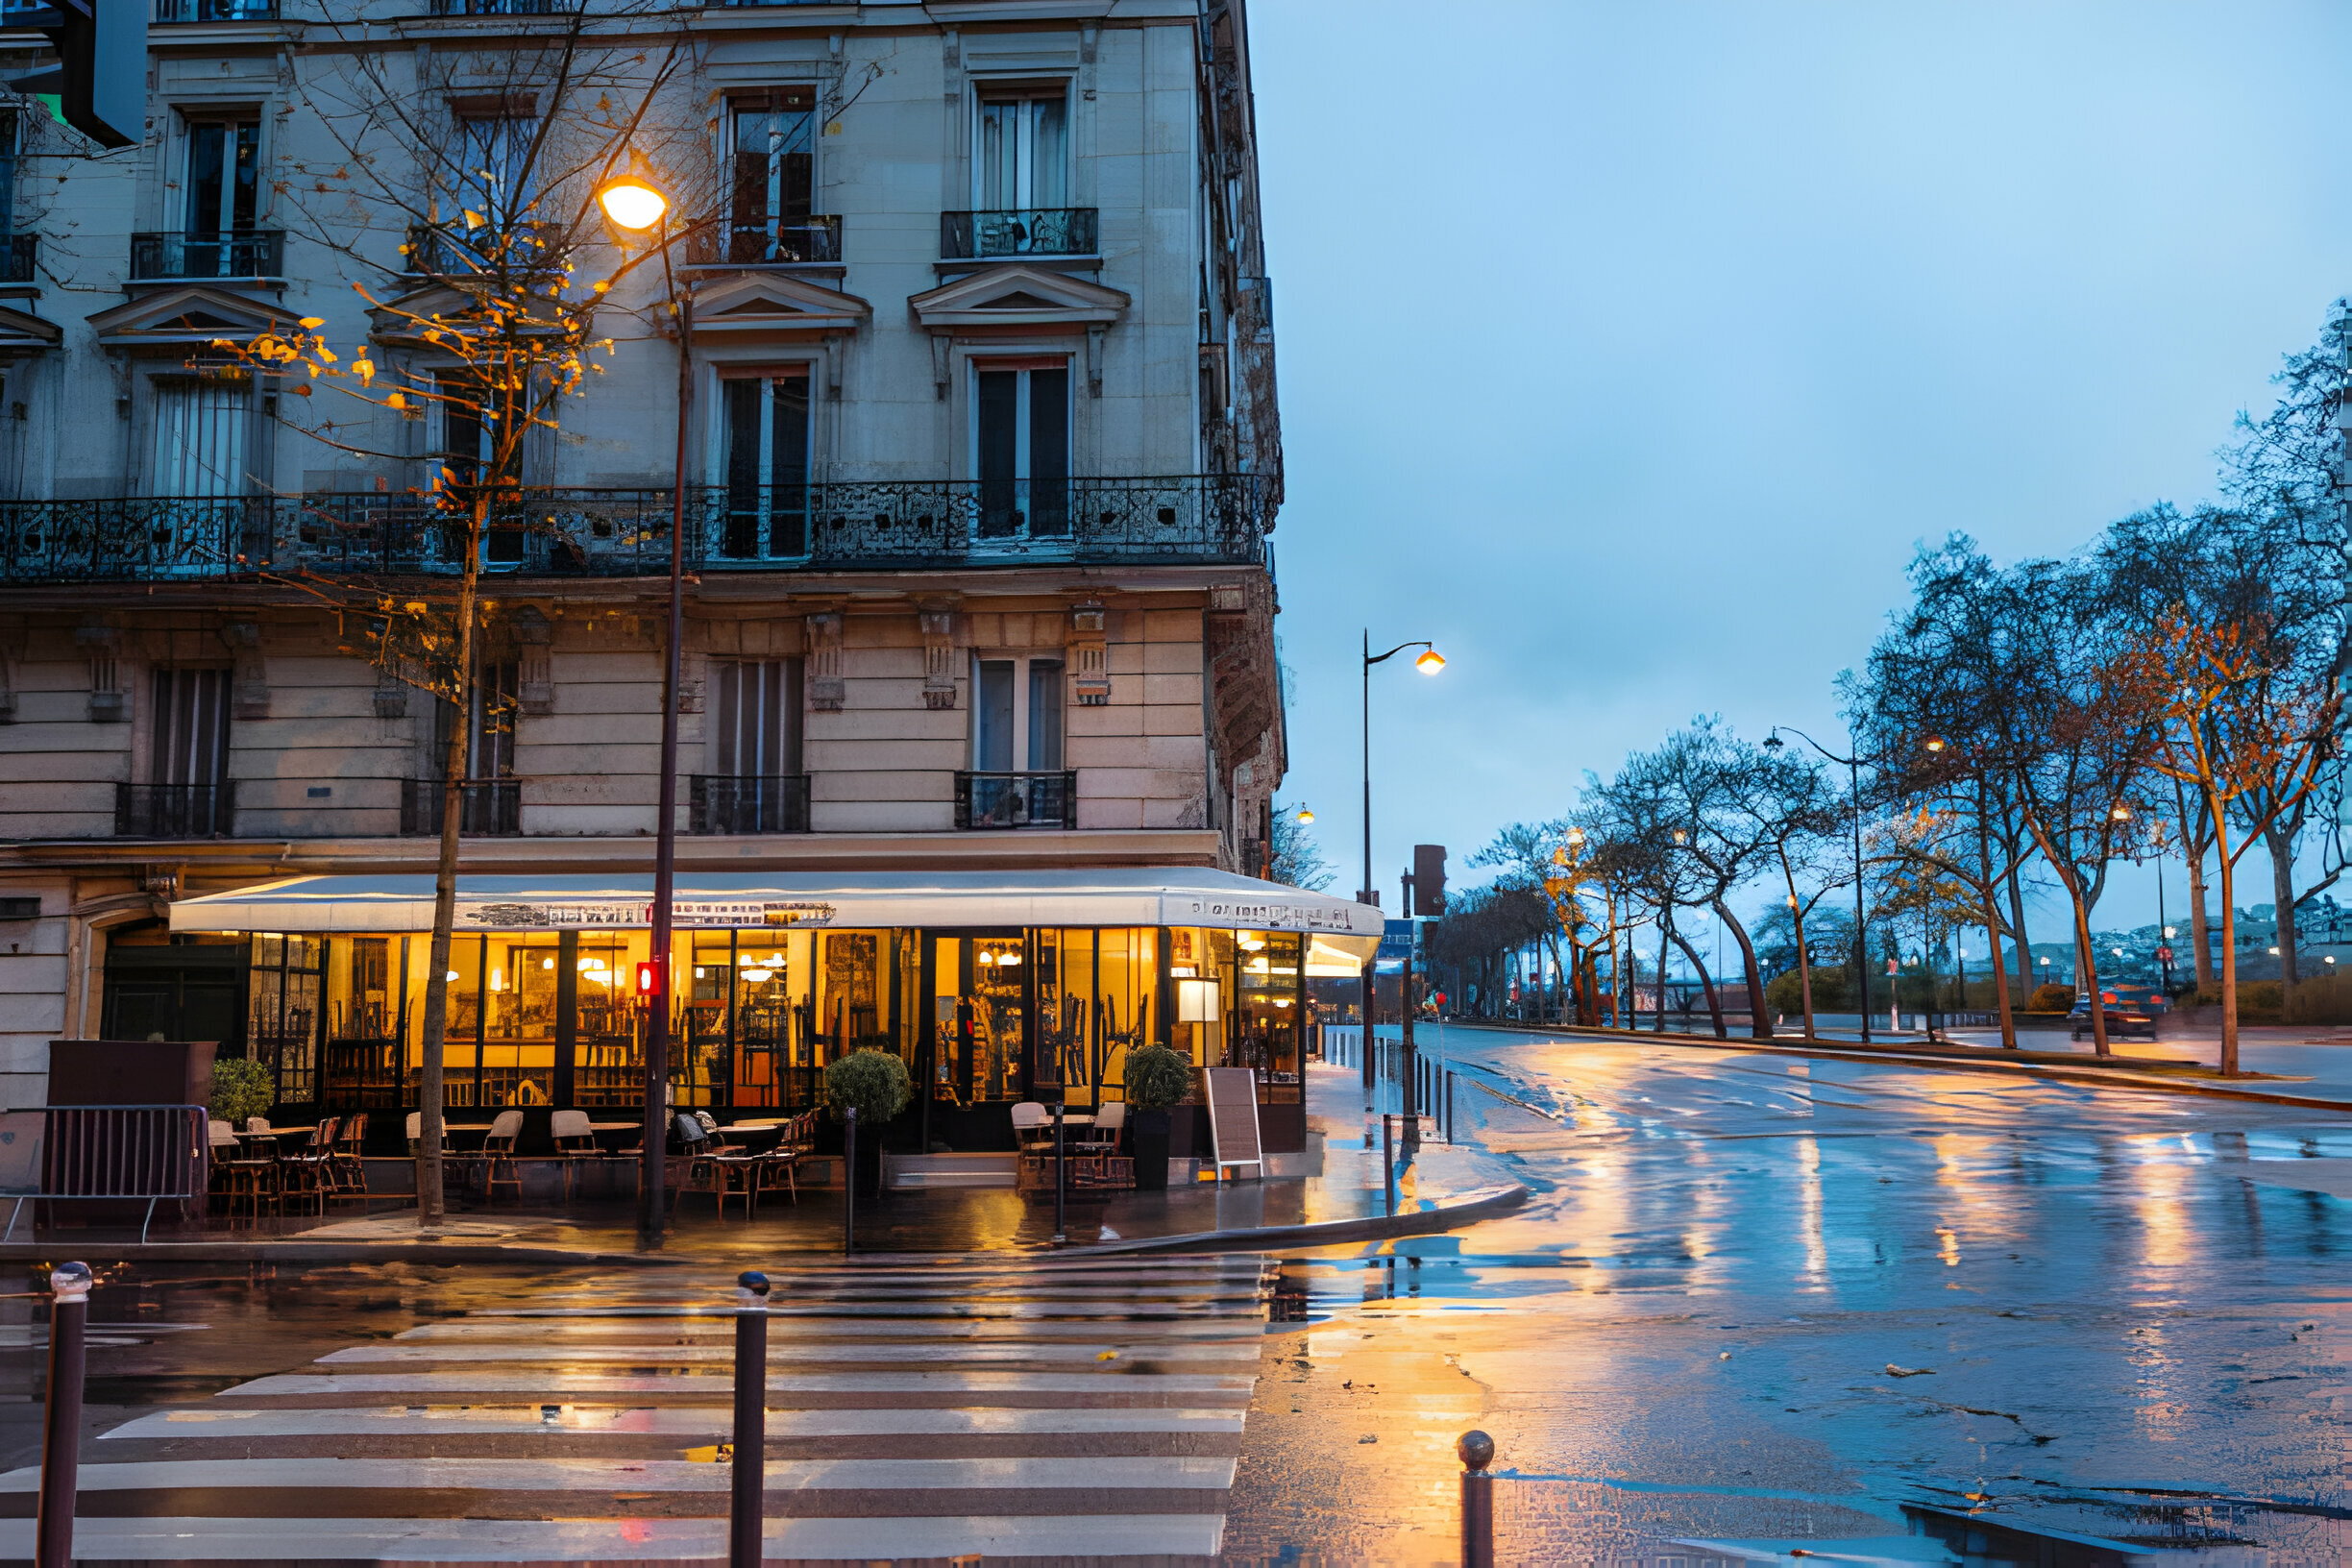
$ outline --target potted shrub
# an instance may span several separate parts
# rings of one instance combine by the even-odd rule
[[[883,1127],[902,1111],[911,1098],[911,1079],[903,1060],[894,1053],[866,1047],[839,1057],[826,1067],[827,1098],[836,1120],[846,1121],[846,1110],[854,1105],[858,1114],[853,1171],[846,1173],[861,1197],[879,1194]]]
[[[207,1102],[209,1116],[227,1122],[234,1129],[242,1130],[250,1117],[266,1116],[275,1104],[275,1083],[272,1071],[259,1062],[239,1058],[227,1058],[214,1061]]]
[[[1126,1056],[1125,1095],[1131,1114],[1134,1174],[1137,1189],[1164,1190],[1167,1185],[1170,1133],[1169,1108],[1184,1100],[1192,1089],[1193,1071],[1189,1058],[1167,1046],[1150,1045],[1134,1048]]]

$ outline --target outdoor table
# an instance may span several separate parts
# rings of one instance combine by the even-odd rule
[[[252,1139],[257,1141],[272,1141],[282,1139],[313,1136],[317,1130],[315,1125],[306,1124],[285,1127],[269,1126],[259,1130],[242,1129],[232,1129],[238,1139]]]
[[[634,1131],[642,1131],[643,1123],[635,1120],[622,1121],[599,1121],[591,1120],[588,1125],[592,1137],[602,1134]]]

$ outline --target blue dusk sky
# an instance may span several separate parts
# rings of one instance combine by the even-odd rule
[[[1901,600],[1915,545],[1964,529],[2003,556],[2071,551],[2136,507],[2209,497],[2236,411],[2266,406],[2280,355],[2315,340],[2330,299],[2352,290],[2352,161],[2342,129],[2352,8],[2340,5],[1615,5],[1258,0],[1250,18],[1288,478],[1277,539],[1285,657],[1293,674],[1286,800],[1308,802],[1343,893],[1361,876],[1359,645],[1433,638],[1452,664],[1428,679],[1400,658],[1373,672],[1374,875],[1391,913],[1411,843],[1447,844],[1458,886],[1482,877],[1462,863],[1505,822],[1571,814],[1579,787],[1703,711],[1753,737],[1781,723],[1843,745],[1831,689]],[[2123,875],[2095,917],[2102,927],[2154,919],[2153,874]]]

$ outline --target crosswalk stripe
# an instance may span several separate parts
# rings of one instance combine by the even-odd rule
[[[306,1367],[251,1379],[196,1407],[148,1411],[111,1430],[85,1461],[77,1556],[126,1560],[572,1561],[706,1557],[723,1553],[731,1464],[716,1461],[732,1426],[732,1291],[714,1292],[709,1317],[674,1315],[699,1304],[640,1275],[567,1283],[562,1310],[492,1310],[331,1351]],[[1264,1264],[1256,1259],[1186,1264],[903,1267],[771,1271],[767,1557],[1210,1558],[1217,1552],[1263,1335]],[[36,1469],[0,1475],[0,1557],[28,1552]]]
[[[253,1438],[409,1432],[422,1435],[537,1433],[556,1429],[576,1433],[639,1433],[702,1437],[728,1432],[732,1409],[723,1406],[643,1408],[565,1405],[550,1416],[538,1407],[347,1408],[173,1410],[142,1416],[102,1434],[105,1439]],[[875,1409],[770,1409],[766,1426],[772,1441],[807,1437],[880,1435],[1180,1433],[1240,1433],[1243,1414],[1238,1409],[1130,1408],[1126,1409],[968,1409],[918,1407]],[[218,1426],[215,1432],[190,1432],[197,1426]]]

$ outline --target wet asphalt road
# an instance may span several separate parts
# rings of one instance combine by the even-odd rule
[[[1456,1235],[1397,1242],[1387,1254],[1321,1259],[1286,1269],[1287,1311],[1308,1321],[1271,1342],[1227,1541],[1237,1556],[1445,1561],[1455,1552],[1453,1436],[1476,1425],[1499,1439],[1498,1544],[1504,1560],[1560,1561],[1666,1554],[1672,1541],[1742,1540],[1784,1547],[1906,1533],[1905,1504],[2155,1548],[2229,1554],[2229,1542],[2266,1546],[2271,1563],[2340,1561],[2347,1541],[2343,1404],[2352,1211],[2352,1116],[1930,1070],[1452,1030],[1446,1044],[1459,1066],[1552,1116],[1482,1096],[1481,1139],[1539,1192],[1522,1211]]]

